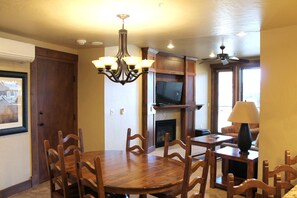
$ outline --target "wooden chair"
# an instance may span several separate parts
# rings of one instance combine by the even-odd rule
[[[146,132],[144,135],[144,136],[140,134],[133,134],[135,135],[131,136],[131,128],[128,128],[127,131],[126,147],[126,151],[128,152],[132,152],[140,154],[143,154],[148,152],[148,145],[147,140],[146,138],[148,133]],[[135,145],[131,146],[131,141],[136,139],[140,140],[142,144],[142,146],[138,145]]]
[[[80,154],[78,150],[74,151],[76,167],[77,181],[79,188],[79,190],[80,198],[94,197],[98,197],[103,198],[105,197],[104,183],[103,182],[101,165],[100,158],[98,155],[94,160],[94,166],[88,161],[81,161],[80,158]],[[85,177],[85,174],[90,174],[94,175],[94,180],[89,179]],[[85,191],[85,187],[89,188],[90,189],[95,192],[87,192]],[[81,170],[84,169],[84,172]]]
[[[285,150],[285,164],[287,164],[291,166],[292,165],[293,165],[297,164],[297,156],[293,157],[291,157],[291,154],[289,150]]]
[[[188,192],[192,190],[197,184],[201,184],[200,185],[199,193],[196,193],[191,196],[191,198],[193,197],[200,198],[204,198],[207,180],[209,166],[209,162],[211,151],[208,149],[205,154],[205,156],[204,160],[198,160],[194,163],[192,165],[192,157],[188,155],[186,162],[184,175],[182,188],[181,197],[182,198],[187,198],[188,196]],[[202,174],[199,176],[191,177],[194,173],[200,169],[201,167],[202,169]]]
[[[246,193],[245,197],[250,198],[254,197],[252,190],[255,189],[261,189],[263,194],[262,198],[263,197],[268,197],[268,195],[271,195],[276,198],[280,198],[279,191],[279,180],[280,180],[279,176],[275,175],[274,176],[276,186],[270,186],[262,181],[257,179],[252,178],[250,179],[245,180],[244,182],[240,184],[235,186],[234,183],[234,175],[230,172],[227,177],[227,198],[233,198],[235,194],[236,195],[240,195],[241,194]]]
[[[77,185],[76,183],[70,184],[69,183],[65,169],[64,152],[62,145],[58,145],[57,150],[57,152],[55,149],[51,148],[48,140],[44,140],[44,147],[46,158],[47,167],[50,179],[50,185],[51,197],[64,197],[66,198],[79,197]]]
[[[269,178],[273,178],[277,173],[279,175],[281,179],[280,184],[280,194],[284,194],[294,187],[294,185],[290,182],[293,180],[297,179],[297,170],[287,164],[283,164],[279,165],[272,170],[269,170],[269,164],[267,160],[264,160],[263,163],[263,182],[267,184],[269,184]],[[282,188],[284,191],[284,193],[281,192]]]
[[[78,134],[78,135],[73,134],[69,134],[64,137],[63,138],[63,133],[62,131],[58,131],[58,134],[59,144],[63,145],[65,149],[64,152],[65,155],[73,154],[73,151],[76,149],[80,150],[80,152],[84,152],[83,136],[82,129],[79,129]]]
[[[170,142],[169,132],[165,134],[164,153],[164,157],[165,157],[177,160],[181,162],[186,170],[186,169],[190,168],[188,162],[188,167],[186,167],[188,158],[186,157],[190,156],[191,148],[190,136],[189,135],[186,139],[186,143],[184,143],[180,140],[174,140]],[[182,185],[181,187],[168,192],[152,194],[153,196],[161,198],[166,197],[174,197],[180,194],[181,194],[182,189]],[[169,148],[173,147],[177,146],[178,146],[184,150],[184,155],[181,155],[181,154],[177,152],[173,152],[169,153]]]
[[[191,153],[191,140],[190,136],[187,136],[186,141],[184,144],[181,140],[174,140],[170,142],[169,132],[165,134],[164,152],[164,157],[175,159],[177,158],[182,162],[185,164],[186,160],[186,157],[190,155]],[[177,152],[173,152],[169,153],[169,149],[175,146],[177,145],[182,148],[185,152],[184,155],[181,155],[181,154]]]

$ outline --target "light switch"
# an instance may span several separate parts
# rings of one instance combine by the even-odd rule
[[[114,109],[110,109],[110,115],[113,116],[114,114]]]
[[[121,108],[120,109],[120,113],[122,116],[125,112],[125,108],[123,107]]]

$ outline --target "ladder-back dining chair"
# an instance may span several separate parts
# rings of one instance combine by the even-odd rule
[[[209,167],[209,162],[211,151],[208,149],[205,154],[205,156],[204,160],[200,160],[200,159],[193,163],[193,160],[191,156],[187,156],[183,180],[183,182],[181,194],[181,198],[187,198],[188,196],[188,192],[192,190],[199,184],[199,188],[198,193],[193,194],[191,197],[200,198],[204,198],[205,194],[207,180]],[[202,169],[201,174],[196,174]]]
[[[70,198],[79,197],[78,187],[76,183],[70,183],[68,180],[65,168],[64,153],[63,147],[62,145],[58,145],[57,150],[50,148],[50,145],[48,140],[44,140],[44,147],[46,158],[47,167],[49,176],[51,198],[60,197]]]
[[[128,152],[132,152],[140,154],[143,154],[148,152],[148,141],[147,143],[148,138],[147,137],[148,133],[146,131],[142,136],[141,134],[137,134],[131,135],[131,128],[128,128],[127,131],[126,147],[126,151]],[[131,141],[133,141],[134,140],[139,140],[141,142],[141,146],[138,144],[132,145],[131,147]]]
[[[276,166],[273,170],[269,170],[269,164],[267,160],[264,160],[263,163],[263,168],[262,172],[263,180],[266,184],[269,184],[269,178],[274,178],[275,175],[279,175],[281,179],[279,183],[280,183],[280,195],[281,193],[283,195],[295,186],[292,183],[292,181],[297,179],[297,170],[287,164],[283,164]],[[281,192],[282,190],[285,192]]]
[[[175,139],[177,140],[170,141],[170,138],[169,133],[167,133],[165,134],[164,153],[164,157],[168,158],[177,159],[183,163],[184,165],[186,161],[186,157],[190,155],[191,153],[191,140],[190,136],[188,136],[186,137],[186,141],[184,144],[182,140]],[[184,154],[182,154],[178,152],[171,150],[173,151],[170,151],[171,147],[173,149],[178,148],[178,147],[182,149]]]
[[[179,162],[181,162],[183,166],[185,169],[186,171],[187,158],[190,154],[191,150],[191,147],[190,136],[187,136],[186,141],[186,143],[182,143],[184,142],[180,140],[176,140],[170,141],[169,133],[166,133],[165,135],[164,146],[164,157],[176,160]],[[161,198],[166,197],[174,197],[180,194],[181,194],[182,189],[182,185],[178,188],[167,192],[161,193],[152,194],[153,196]],[[183,154],[182,154],[178,151],[180,151],[181,148]]]
[[[67,134],[64,138],[62,131],[58,131],[58,134],[59,144],[63,145],[64,149],[64,154],[66,155],[73,154],[73,152],[76,148],[77,149],[81,152],[84,152],[83,135],[83,134],[81,127],[78,131],[78,135],[70,133],[71,134]]]
[[[80,198],[93,197],[98,197],[103,198],[105,197],[105,193],[103,180],[102,173],[100,158],[99,156],[95,157],[94,161],[94,165],[93,165],[88,161],[82,161],[80,158],[80,152],[77,150],[74,151],[75,159],[75,164],[77,178],[77,182],[79,187],[79,190]],[[88,175],[88,177],[84,176],[86,175],[89,174],[94,175],[95,180],[90,179]],[[86,189],[87,188],[90,190],[86,191]],[[84,168],[84,172],[82,171]]]
[[[250,198],[254,197],[254,193],[253,190],[257,189],[261,189],[263,194],[262,198],[263,197],[265,198],[269,196],[273,196],[275,198],[280,198],[279,189],[279,185],[280,179],[278,175],[274,175],[274,180],[275,185],[269,185],[260,180],[253,178],[247,179],[239,185],[235,185],[234,176],[232,173],[228,173],[227,180],[227,198],[233,198],[235,194],[236,195],[241,195],[244,193],[246,193],[245,197]]]

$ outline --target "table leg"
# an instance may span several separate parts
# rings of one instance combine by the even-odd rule
[[[216,160],[216,156],[214,152],[209,152],[211,153],[210,156],[210,186],[211,188],[215,188],[216,176],[216,171],[217,167],[216,169],[217,164]]]

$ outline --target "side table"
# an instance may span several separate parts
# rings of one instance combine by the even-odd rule
[[[206,150],[209,149],[213,151],[215,150],[215,147],[220,145],[224,142],[232,142],[234,138],[235,137],[225,135],[211,134],[210,135],[206,135],[197,137],[191,138],[191,144],[194,145],[204,147],[206,147]],[[193,157],[205,154],[203,153],[198,154],[192,155]]]
[[[247,155],[242,154],[238,153],[240,152],[239,148],[236,148],[227,146],[225,147],[212,152],[210,162],[210,187],[213,188],[217,187],[222,189],[226,189],[227,178],[228,170],[228,161],[231,160],[237,161],[239,162],[246,163],[247,167],[247,178],[254,178],[256,166],[258,161],[258,152],[256,151],[249,150],[249,154]],[[224,159],[226,162],[225,166],[222,170],[222,175],[221,177],[217,177],[217,160],[220,156],[223,162]],[[235,180],[235,185],[242,183],[242,181],[246,179],[244,178],[240,178],[236,177]]]

